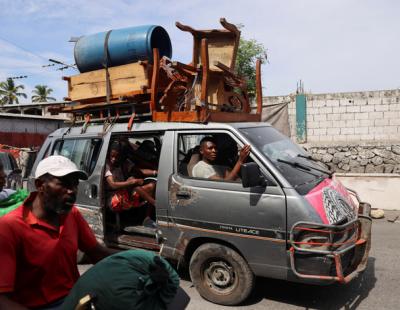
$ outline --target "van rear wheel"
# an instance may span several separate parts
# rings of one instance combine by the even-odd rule
[[[249,266],[242,256],[232,249],[223,245],[212,243],[208,243],[200,246],[193,254],[190,261],[189,269],[191,278],[194,285],[202,297],[214,303],[225,305],[237,305],[246,299],[251,292],[254,286],[254,275]]]

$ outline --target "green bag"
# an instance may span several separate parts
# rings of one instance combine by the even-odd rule
[[[29,194],[27,190],[23,189],[18,189],[15,193],[11,194],[8,198],[5,199],[0,201],[0,217],[1,217],[15,209],[22,204]]]
[[[115,254],[104,259],[95,265],[82,275],[74,286],[62,305],[62,309],[70,310],[74,310],[80,299],[88,294],[95,296],[94,303],[96,310],[139,309],[166,309],[168,305],[174,298],[179,286],[179,277],[175,270],[170,266],[168,262],[151,252],[143,250],[129,250]]]

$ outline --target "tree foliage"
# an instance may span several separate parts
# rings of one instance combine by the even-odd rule
[[[256,90],[256,64],[257,58],[264,62],[267,58],[267,51],[261,42],[260,43],[253,39],[248,40],[241,38],[238,49],[236,64],[236,70],[239,76],[243,77],[247,80],[248,92],[250,98],[254,98]]]
[[[8,104],[12,104],[16,103],[17,104],[19,103],[19,99],[20,97],[27,98],[26,94],[19,91],[24,89],[24,85],[15,85],[14,80],[9,78],[6,81],[0,82],[0,103],[1,105]]]
[[[57,100],[53,97],[48,96],[53,92],[53,91],[54,90],[45,85],[36,85],[34,90],[32,90],[33,95],[31,96],[32,102],[44,102],[53,101]]]

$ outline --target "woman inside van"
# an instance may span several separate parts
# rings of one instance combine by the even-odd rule
[[[3,164],[0,161],[0,201],[7,199],[9,196],[15,193],[15,190],[4,188],[6,184],[6,173],[5,173]]]
[[[121,146],[119,142],[113,142],[108,153],[105,172],[106,187],[108,194],[108,200],[107,198],[108,207],[114,212],[119,212],[133,208],[144,206],[147,206],[146,215],[142,225],[149,226],[154,226],[154,222],[151,220],[151,216],[154,212],[154,207],[155,203],[154,194],[155,187],[154,183],[143,184],[144,180],[141,178],[136,178],[132,176],[127,177],[125,176],[123,167],[124,163],[121,154]]]

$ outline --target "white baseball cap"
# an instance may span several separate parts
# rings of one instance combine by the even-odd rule
[[[87,180],[88,176],[84,171],[78,169],[74,162],[67,158],[63,156],[58,155],[54,155],[46,158],[40,161],[36,169],[35,174],[36,179],[46,174],[49,174],[56,177],[62,177],[68,175],[72,173],[76,173],[79,179]]]

